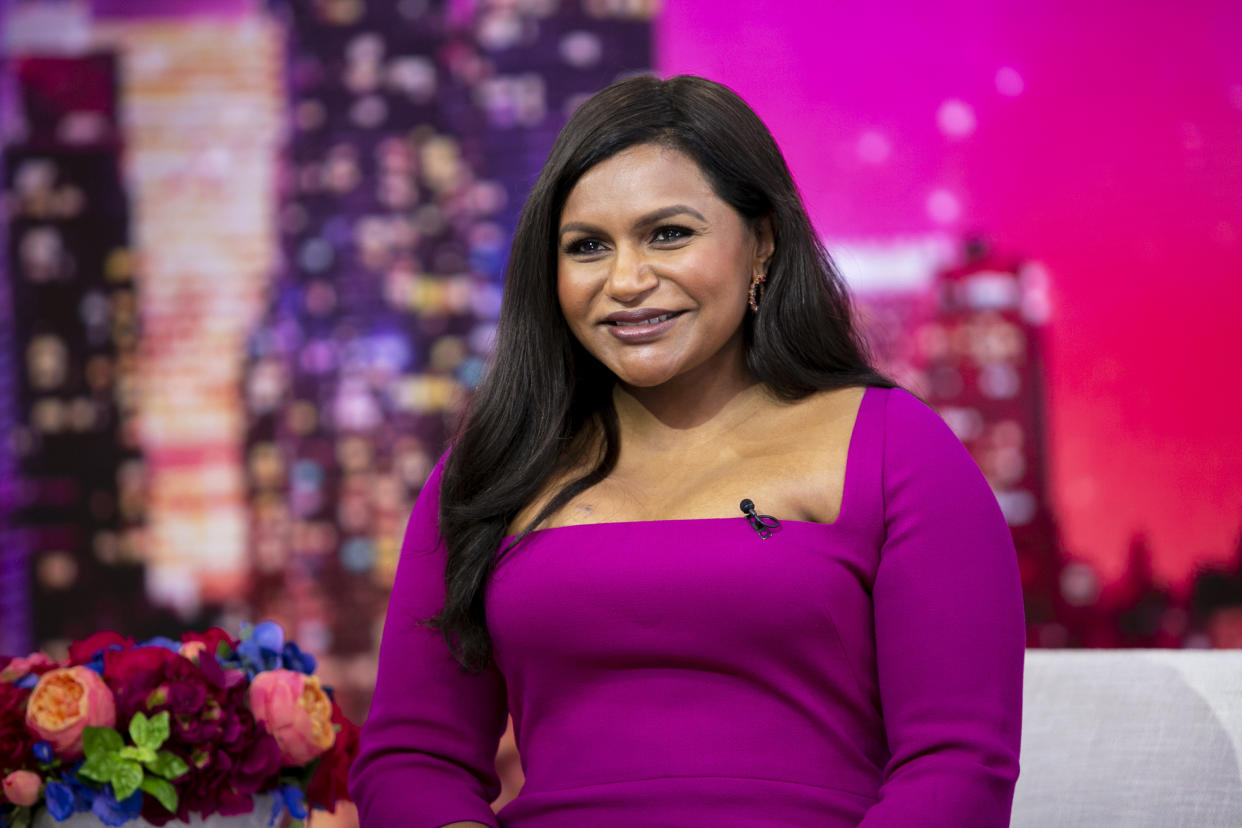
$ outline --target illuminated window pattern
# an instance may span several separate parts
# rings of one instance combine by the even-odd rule
[[[22,535],[30,555],[27,571],[33,638],[44,645],[89,634],[101,625],[142,628],[143,571],[139,553],[145,502],[141,458],[135,432],[134,362],[138,343],[137,299],[132,281],[128,206],[121,180],[116,118],[115,61],[107,54],[75,58],[22,58],[14,61],[22,112],[21,139],[5,152],[5,195],[9,207],[7,240],[10,281],[5,302],[13,307],[9,355],[14,358],[16,423],[6,435],[16,460],[11,519]],[[6,565],[5,582],[22,573]]]
[[[11,440],[0,438],[0,653],[23,653],[30,650],[33,638],[30,626],[30,597],[27,542],[15,519],[19,484],[18,466]],[[18,371],[18,344],[14,335],[15,323],[7,240],[7,222],[0,222],[0,244],[7,253],[0,258],[0,435],[14,435],[19,422],[17,405]],[[0,125],[7,127],[15,121],[16,97],[8,58],[0,54]],[[0,181],[4,177],[5,161],[4,154],[0,152]],[[0,4],[0,28],[4,22],[6,10]],[[7,142],[9,135],[0,133],[0,140]]]
[[[183,620],[222,608],[232,617],[251,614],[243,601],[248,581],[246,485],[243,473],[245,414],[240,392],[247,336],[262,313],[270,277],[278,258],[273,211],[283,104],[281,30],[257,16],[239,18],[112,22],[92,33],[98,42],[109,44],[120,55],[126,150],[126,181],[134,205],[135,278],[140,287],[143,346],[139,360],[139,431],[147,462],[148,532],[145,552],[148,596],[154,604],[174,609]]]

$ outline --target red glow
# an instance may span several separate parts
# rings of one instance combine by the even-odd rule
[[[734,0],[683,0],[668,4],[658,26],[660,71],[704,74],[734,87],[760,112],[784,149],[819,230],[828,238],[871,238],[940,230],[985,232],[1004,251],[1044,261],[1053,279],[1054,312],[1047,330],[1053,496],[1070,552],[1091,559],[1110,580],[1122,572],[1130,534],[1143,529],[1151,541],[1157,578],[1182,584],[1196,566],[1228,556],[1242,525],[1242,430],[1237,426],[1242,335],[1234,318],[1242,302],[1242,51],[1237,48],[1242,6],[1222,0],[1189,4],[1052,3],[1022,8],[977,2],[853,4],[764,5]]]

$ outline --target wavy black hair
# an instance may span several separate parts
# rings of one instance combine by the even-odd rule
[[[577,109],[559,135],[523,209],[513,241],[491,365],[466,412],[447,460],[441,483],[439,525],[447,550],[445,606],[429,623],[439,628],[463,668],[478,672],[488,665],[492,656],[483,595],[511,521],[540,494],[553,475],[584,466],[590,469],[563,486],[521,533],[518,540],[572,499],[608,476],[619,457],[619,430],[612,398],[615,377],[577,342],[561,313],[557,297],[556,238],[563,204],[585,171],[625,149],[646,143],[672,148],[695,161],[719,197],[753,226],[769,219],[775,244],[758,313],[747,313],[744,335],[748,370],[778,396],[792,401],[822,390],[851,386],[892,386],[869,363],[841,277],[814,232],[785,161],[766,126],[737,94],[720,84],[691,75],[661,79],[641,75],[620,81],[592,96]]]

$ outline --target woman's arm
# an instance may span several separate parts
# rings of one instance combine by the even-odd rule
[[[891,753],[877,803],[868,813],[859,828],[892,828],[915,825],[925,828],[999,828],[1008,825],[1018,770],[1025,633],[1020,581],[1012,537],[988,484],[959,440],[935,413],[904,391],[887,394],[884,458],[885,536],[873,591],[878,675],[882,710]]]
[[[507,720],[504,681],[494,666],[477,676],[465,673],[452,656],[440,632],[418,623],[438,613],[443,606],[445,551],[437,529],[438,495],[444,459],[440,460],[415,504],[406,532],[384,628],[376,687],[368,719],[362,728],[360,753],[351,770],[350,789],[364,828],[438,828],[448,824],[498,827],[489,804],[501,791],[493,760]]]

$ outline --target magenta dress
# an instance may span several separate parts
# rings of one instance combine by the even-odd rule
[[[432,828],[463,819],[509,828],[793,828],[991,828],[1008,825],[1019,754],[1024,636],[1020,583],[1012,539],[990,488],[958,439],[931,410],[905,391],[872,388],[864,396],[849,446],[841,515],[832,525],[789,520],[763,541],[743,517],[583,525],[540,530],[500,560],[486,595],[497,666],[476,677],[460,671],[439,634],[414,623],[442,608],[444,552],[435,537],[439,467],[417,502],[406,536],[383,637],[376,692],[350,783],[365,828]],[[508,714],[512,714],[526,781],[520,795],[494,816],[488,805],[499,789],[492,760]]]

